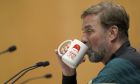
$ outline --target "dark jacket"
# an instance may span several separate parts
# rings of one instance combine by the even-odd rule
[[[109,83],[126,84],[140,84],[140,55],[135,49],[131,47],[129,42],[124,43],[114,54],[113,54],[111,59],[106,63],[105,67],[101,70],[97,76],[97,77],[92,80],[91,84],[104,83]],[[68,76],[70,77],[64,76],[63,77],[62,84],[77,84],[76,78],[76,74],[73,76]]]

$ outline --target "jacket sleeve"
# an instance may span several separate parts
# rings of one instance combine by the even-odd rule
[[[62,84],[77,84],[76,75],[75,73],[73,76],[64,76],[63,74],[62,79]]]

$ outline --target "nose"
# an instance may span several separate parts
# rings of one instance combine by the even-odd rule
[[[81,41],[85,44],[89,43],[88,42],[88,41],[87,37],[85,33],[84,32],[81,38]]]

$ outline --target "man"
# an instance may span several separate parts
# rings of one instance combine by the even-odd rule
[[[96,78],[92,79],[89,83],[91,84],[102,83],[111,83],[130,84],[140,84],[140,54],[133,48],[131,46],[129,42],[128,34],[129,24],[129,17],[124,8],[120,5],[110,2],[102,2],[98,4],[93,6],[92,6],[86,10],[85,10],[81,16],[83,23],[82,28],[83,32],[82,41],[89,46],[89,50],[87,52],[88,57],[89,55],[89,60],[92,62],[101,62],[105,64],[105,66],[99,73]],[[62,68],[63,75],[62,84],[77,84],[76,75],[76,70],[70,68],[62,62],[60,57],[58,55]],[[57,50],[56,53],[58,56]]]

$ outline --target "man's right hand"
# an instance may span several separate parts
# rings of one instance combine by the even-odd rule
[[[62,70],[63,75],[66,76],[72,76],[76,73],[76,69],[71,68],[65,64],[62,60],[62,58],[63,57],[59,56],[57,49],[55,49],[55,52],[60,63]]]

